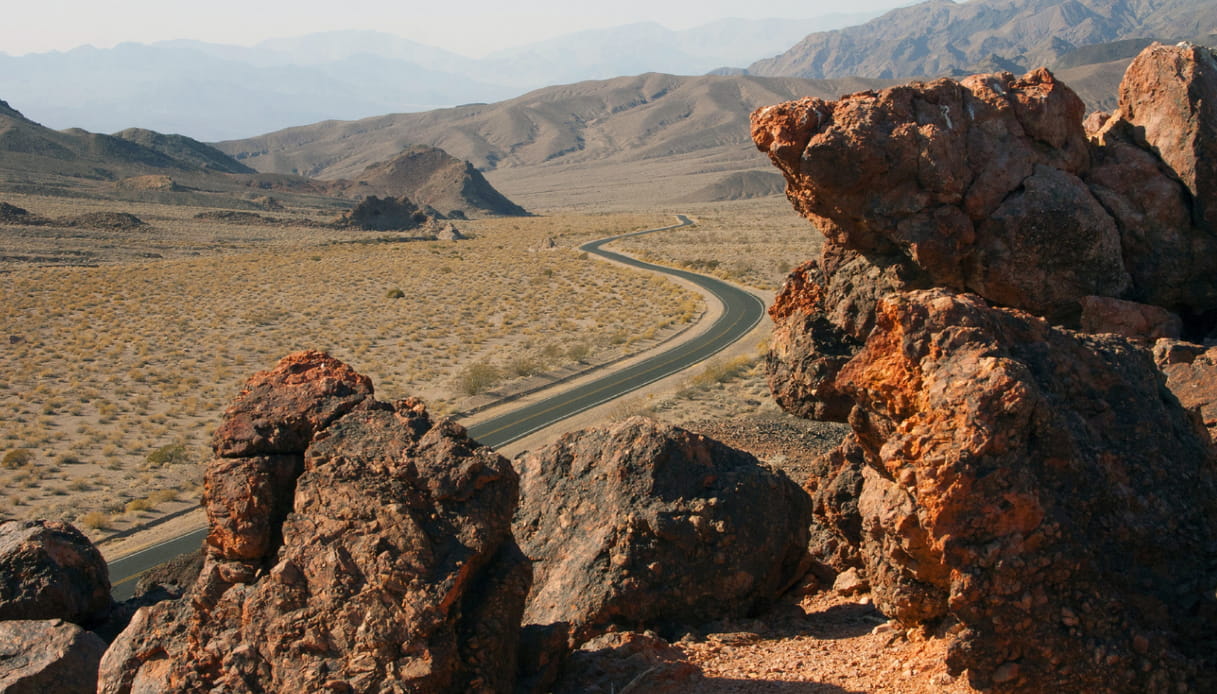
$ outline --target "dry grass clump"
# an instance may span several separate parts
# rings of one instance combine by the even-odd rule
[[[660,335],[698,316],[700,297],[667,280],[598,261],[574,250],[584,240],[671,222],[663,215],[576,215],[460,222],[461,229],[475,238],[457,242],[400,242],[330,230],[223,226],[190,217],[197,209],[122,205],[150,223],[153,231],[75,231],[90,238],[58,241],[98,248],[97,267],[48,267],[0,259],[4,295],[0,305],[0,338],[7,348],[0,384],[0,450],[28,450],[32,458],[0,478],[11,489],[21,489],[27,507],[0,509],[5,516],[91,517],[93,530],[128,527],[155,509],[166,512],[188,503],[208,456],[208,433],[245,378],[289,352],[307,348],[326,350],[373,378],[381,399],[418,395],[439,412],[455,410],[471,391],[500,386],[530,374],[629,348],[640,337]],[[466,386],[464,378],[479,363],[496,372],[496,380]],[[48,216],[67,213],[24,200],[22,206]],[[160,257],[137,258],[141,247]],[[34,240],[53,246],[56,239],[46,236]]]

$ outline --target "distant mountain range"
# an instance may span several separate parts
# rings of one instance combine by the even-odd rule
[[[854,13],[803,20],[725,20],[678,32],[650,23],[581,32],[473,59],[387,34],[369,31],[345,31],[266,41],[249,48],[188,41],[120,45],[107,50],[90,47],[16,57],[0,54],[0,96],[21,106],[34,119],[53,128],[81,127],[96,132],[115,132],[132,126],[210,141],[242,137],[330,119],[354,119],[387,113],[414,112],[466,103],[499,101],[542,86],[657,71],[695,76],[723,66],[740,65],[781,52],[809,32],[846,26],[874,15]]]
[[[892,79],[967,74],[1001,69],[1020,72],[1041,66],[1078,65],[1081,61],[1069,59],[1071,54],[1093,44],[1107,44],[1127,39],[1204,40],[1217,31],[1217,0],[973,0],[959,4],[946,0],[933,0],[893,10],[864,24],[836,30],[813,33],[779,56],[752,63],[747,70],[752,75],[829,78],[853,75]],[[1135,55],[1135,48],[1127,55],[1111,55],[1108,60]],[[1084,62],[1096,62],[1097,56],[1088,56]]]

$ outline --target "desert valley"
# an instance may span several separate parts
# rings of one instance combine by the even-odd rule
[[[473,61],[372,32],[321,34],[246,48],[185,41],[1,58],[0,97],[0,455],[0,692],[135,692],[1217,692],[1217,3],[1207,0],[931,0],[886,11],[791,22],[739,20],[676,33],[644,24],[542,43]],[[241,110],[220,77],[244,71],[263,94]],[[78,127],[88,118],[134,118],[104,133]],[[186,134],[153,130],[142,114],[195,129]],[[93,75],[94,88],[65,98],[73,75]],[[156,109],[131,106],[159,89],[169,96]],[[297,84],[314,86],[312,100],[290,98]],[[216,71],[215,83],[189,82],[197,70]],[[189,100],[165,85],[195,83]],[[438,108],[389,111],[430,99]]]

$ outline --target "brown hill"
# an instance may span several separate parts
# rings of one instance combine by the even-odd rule
[[[1217,31],[1217,0],[980,0],[956,4],[947,0],[931,0],[917,5],[896,9],[863,25],[810,35],[784,54],[752,64],[748,72],[759,75],[827,78],[854,75],[889,78],[969,74],[1006,63],[1015,73],[1051,64],[1085,46],[1135,38],[1154,37],[1165,39],[1200,37]],[[1095,56],[1091,59],[1104,63],[1122,56]]]
[[[109,179],[174,170],[179,171],[219,171],[253,173],[250,169],[236,162],[210,146],[183,136],[168,136],[141,130],[129,130],[115,136],[93,133],[78,129],[55,131],[30,120],[4,102],[0,100],[0,170],[101,179]]]
[[[437,147],[480,168],[501,192],[530,208],[552,205],[621,205],[676,201],[697,188],[719,182],[728,172],[755,170],[761,161],[748,139],[748,113],[762,105],[807,95],[830,97],[887,84],[876,80],[811,80],[720,75],[688,77],[652,74],[544,88],[508,101],[345,122],[331,121],[281,131],[249,139],[217,143],[215,147],[262,172],[291,172],[331,179],[360,177],[368,166],[397,156],[405,147],[422,144]]]
[[[782,194],[785,188],[785,181],[780,175],[766,171],[743,171],[727,174],[718,181],[698,189],[683,198],[681,202],[712,202],[741,200]]]
[[[371,195],[404,196],[420,205],[431,208],[448,217],[460,217],[483,214],[518,216],[528,215],[527,211],[497,191],[471,163],[456,158],[441,149],[425,146],[416,146],[387,161],[368,166],[347,191]]]

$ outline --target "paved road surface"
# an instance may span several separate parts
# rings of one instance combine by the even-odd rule
[[[551,397],[468,427],[469,435],[487,446],[498,447],[675,373],[715,354],[741,338],[753,329],[764,313],[764,305],[756,296],[719,280],[691,272],[646,263],[600,248],[606,244],[625,237],[674,229],[693,224],[685,215],[679,215],[680,224],[662,228],[635,232],[590,242],[580,247],[584,251],[638,268],[656,271],[683,278],[711,292],[722,302],[725,311],[705,333],[662,353]],[[121,601],[132,596],[139,575],[151,568],[177,556],[198,549],[206,534],[206,529],[200,529],[116,560],[109,564],[114,598]]]

